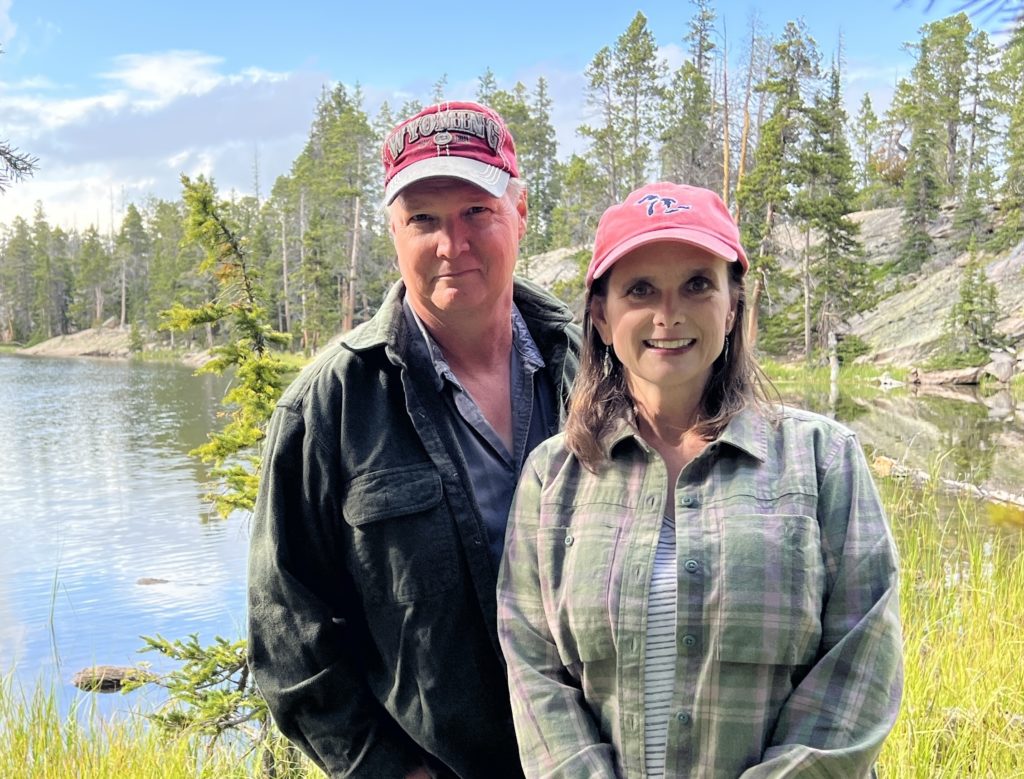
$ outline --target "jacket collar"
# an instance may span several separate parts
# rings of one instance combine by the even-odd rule
[[[342,344],[356,352],[399,344],[407,326],[402,309],[402,300],[405,294],[405,283],[399,280],[389,290],[377,313],[369,320],[355,328],[340,339]],[[513,300],[526,321],[536,323],[545,330],[552,329],[561,330],[572,321],[572,315],[565,306],[531,282],[518,278],[513,279]],[[534,333],[542,352],[545,346],[539,342],[545,334]]]
[[[753,405],[749,405],[731,419],[718,438],[709,443],[705,451],[710,453],[722,446],[732,447],[762,462],[767,459],[769,421]],[[600,443],[601,447],[609,459],[613,458],[615,449],[625,440],[632,439],[647,452],[651,448],[641,437],[632,415],[630,417],[620,416],[602,437]]]

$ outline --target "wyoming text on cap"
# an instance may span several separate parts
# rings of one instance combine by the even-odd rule
[[[595,238],[593,256],[586,275],[587,289],[619,259],[632,250],[651,243],[666,241],[683,243],[700,248],[728,261],[739,261],[745,273],[749,268],[749,263],[740,241],[739,231],[722,199],[715,193],[704,188],[665,182],[643,186],[627,196],[623,203],[609,207],[600,219]]]
[[[475,185],[497,198],[504,194],[510,177],[519,177],[513,138],[501,117],[491,109],[473,102],[448,101],[428,107],[398,125],[387,138],[382,149],[382,159],[385,171],[385,204],[391,204],[402,189],[417,181],[437,177],[453,177]]]

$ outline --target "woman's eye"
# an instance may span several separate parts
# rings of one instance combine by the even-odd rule
[[[626,294],[631,297],[644,297],[651,294],[652,288],[650,284],[643,282],[634,284],[627,289]]]
[[[703,292],[709,290],[712,286],[710,280],[705,277],[699,276],[692,279],[687,283],[690,289],[695,292]]]

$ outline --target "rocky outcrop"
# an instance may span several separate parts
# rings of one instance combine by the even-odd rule
[[[116,326],[110,327],[102,326],[97,328],[92,328],[69,335],[59,336],[18,351],[19,354],[59,357],[100,357],[125,358],[129,356],[129,331]]]

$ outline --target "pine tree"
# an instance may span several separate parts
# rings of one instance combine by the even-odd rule
[[[148,295],[151,254],[150,238],[146,231],[141,213],[134,204],[129,204],[114,243],[114,257],[119,275],[120,325],[124,329],[129,321],[138,322],[145,318]]]
[[[557,165],[557,176],[561,195],[552,212],[552,247],[575,247],[592,242],[599,218],[607,204],[601,187],[602,177],[599,171],[586,159],[574,153],[568,161]]]
[[[875,159],[875,149],[878,144],[881,122],[876,114],[869,93],[864,93],[851,129],[851,133],[857,154],[858,184],[859,188],[858,201],[862,208],[875,208],[883,201],[879,191],[881,184]]]
[[[837,333],[852,315],[866,308],[869,302],[869,277],[863,259],[863,246],[858,242],[859,227],[847,217],[855,209],[856,195],[854,164],[846,136],[847,118],[843,104],[839,65],[833,62],[827,91],[816,96],[808,115],[806,140],[802,146],[796,173],[801,187],[794,201],[793,214],[806,224],[808,240],[813,230],[818,240],[812,247],[809,239],[805,245],[805,293],[804,306],[805,356],[809,361],[815,344],[822,349],[829,343],[829,335]]]
[[[993,242],[993,248],[1007,248],[1014,245],[1024,237],[1024,98],[1024,20],[1021,20],[1004,49],[1000,74],[1000,87],[999,92],[1007,116],[1002,141],[1005,169],[1001,186],[999,207],[1001,222]]]
[[[760,301],[771,276],[778,268],[778,250],[773,233],[779,216],[789,212],[791,193],[788,185],[802,128],[805,105],[803,95],[808,82],[818,77],[820,56],[816,44],[803,23],[788,22],[782,39],[773,47],[774,57],[764,82],[757,89],[768,94],[774,101],[769,119],[762,125],[755,154],[754,168],[740,182],[737,197],[741,215],[740,224],[742,240],[751,255],[755,279],[750,301],[751,319],[749,325],[753,340],[757,332]]]
[[[597,53],[584,73],[587,79],[587,105],[598,113],[599,124],[584,124],[578,130],[579,134],[592,140],[587,155],[604,182],[604,200],[606,204],[618,201],[629,192],[646,182],[653,155],[652,140],[657,137],[658,108],[666,66],[657,56],[657,47],[644,15],[638,12],[625,32],[617,39],[614,49],[604,47]]]
[[[931,49],[927,40],[922,38],[913,72],[912,101],[906,108],[910,126],[911,138],[907,156],[907,167],[903,190],[903,240],[899,252],[899,267],[906,272],[917,271],[931,255],[933,243],[929,230],[931,221],[937,216],[943,189],[943,148],[940,142],[941,132],[940,113],[937,107],[938,86],[935,69],[931,60]]]
[[[707,0],[690,0],[698,7],[686,39],[690,44],[690,57],[674,73],[661,105],[660,164],[662,179],[688,183],[718,190],[723,175],[717,161],[715,123],[710,68],[714,45],[712,38],[716,16]]]
[[[944,326],[944,339],[946,347],[952,354],[957,355],[961,365],[978,365],[987,360],[989,351],[1002,345],[994,326],[999,318],[998,292],[995,285],[988,279],[984,266],[979,262],[973,242],[969,248],[970,256],[959,286],[959,299],[951,309]]]
[[[104,321],[107,309],[107,297],[112,287],[113,275],[112,258],[95,225],[91,225],[84,233],[75,274],[78,280],[78,288],[84,294],[77,301],[78,305],[75,318],[85,326],[97,326]]]
[[[193,451],[194,455],[212,465],[211,476],[219,481],[220,492],[210,492],[207,497],[219,515],[226,517],[235,509],[252,510],[255,501],[258,479],[259,455],[248,454],[265,437],[265,426],[283,389],[284,367],[270,347],[288,343],[288,336],[273,329],[267,317],[258,280],[249,263],[245,238],[227,216],[228,204],[219,201],[212,182],[201,176],[194,181],[182,175],[183,193],[187,217],[185,240],[199,246],[205,254],[197,270],[215,280],[217,292],[214,298],[192,308],[177,302],[164,314],[165,327],[185,332],[201,324],[220,324],[229,332],[231,340],[212,349],[213,357],[199,372],[221,374],[230,369],[234,371],[234,387],[225,395],[224,403],[232,409],[227,423],[221,431],[210,434],[210,440]]]
[[[35,249],[30,226],[22,217],[16,217],[5,245],[0,270],[0,333],[3,342],[26,343],[33,334],[33,322],[31,306],[34,297],[33,260]]]
[[[980,243],[991,231],[991,212],[987,205],[993,201],[996,178],[992,157],[992,143],[995,137],[998,112],[997,50],[984,30],[977,30],[969,38],[968,78],[964,92],[967,103],[964,118],[964,123],[967,133],[962,165],[963,173],[958,206],[954,216],[955,246],[962,251],[973,243]]]

